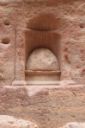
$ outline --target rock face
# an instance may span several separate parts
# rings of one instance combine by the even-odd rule
[[[0,0],[0,115],[10,115],[8,116],[0,116],[0,128],[22,128],[24,123],[24,128],[35,128],[35,124],[29,122],[29,119],[36,123],[39,128],[58,128],[62,126],[68,122],[75,122],[76,120],[80,122],[85,122],[85,0]],[[71,128],[75,126],[80,128],[79,123],[71,124]],[[64,127],[70,128],[69,123]],[[27,120],[21,120],[18,118],[25,119]]]
[[[33,123],[32,122],[21,119],[18,119],[14,117],[5,115],[0,115],[0,128],[38,128],[36,127],[38,126]]]
[[[33,62],[29,62],[33,66],[35,70],[38,70],[40,66],[41,68],[45,70],[49,70],[50,67],[52,70],[54,66],[55,68],[55,73],[57,68],[59,67],[60,74],[56,75],[56,81],[69,80],[71,80],[77,83],[85,84],[85,80],[85,28],[85,16],[84,18],[85,11],[85,7],[84,0],[72,0],[71,2],[68,0],[34,0],[1,0],[0,3],[0,56],[0,84],[3,85],[11,85],[15,81],[23,81],[27,82],[29,76],[30,77],[26,70],[27,70],[28,64],[28,60],[29,60]],[[49,57],[51,56],[45,57],[44,58],[45,51],[44,49],[50,50],[54,56],[52,56],[53,61],[55,55],[56,66],[52,65],[47,65]],[[40,49],[41,47],[43,55],[42,57],[41,54],[42,53],[38,53],[42,58],[41,64],[37,59],[32,60],[34,57],[30,60],[30,54],[33,50],[35,55],[35,57],[37,56],[37,52],[34,51],[35,49]],[[48,81],[52,78],[50,77],[49,76]],[[39,74],[42,76],[42,73]],[[59,79],[57,79],[58,75]],[[48,54],[50,55],[49,51]],[[46,74],[49,75],[49,73]]]
[[[64,126],[61,128],[85,128],[85,123],[83,122],[84,123],[74,122],[72,123],[68,123]]]
[[[13,87],[8,86],[0,87],[0,114],[7,115],[12,115],[13,117],[17,117],[22,119],[26,119],[29,123],[29,120],[33,122],[35,122],[39,128],[60,128],[60,127],[65,125],[67,121],[68,122],[74,122],[77,120],[80,122],[85,122],[85,87],[79,87],[76,85],[78,87],[72,88],[72,86],[68,84],[66,88],[66,83],[64,87],[62,84],[63,88],[61,88],[61,86],[39,86],[11,86]]]

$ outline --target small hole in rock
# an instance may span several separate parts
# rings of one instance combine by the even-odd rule
[[[84,24],[80,24],[80,28],[84,28]]]
[[[3,40],[2,38],[2,43],[5,44],[9,44],[10,41],[9,38],[4,38]]]
[[[9,26],[10,24],[9,20],[5,20],[4,23],[5,25]]]

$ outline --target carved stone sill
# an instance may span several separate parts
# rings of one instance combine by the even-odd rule
[[[29,70],[25,70],[26,75],[60,75],[61,72],[59,71],[41,71],[37,70],[39,71]]]

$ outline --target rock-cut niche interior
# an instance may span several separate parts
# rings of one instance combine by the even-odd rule
[[[25,32],[26,38],[26,45],[25,43],[26,48],[26,52],[25,71],[25,76],[27,81],[37,82],[42,81],[48,82],[58,81],[60,80],[61,71],[60,66],[60,35],[56,32],[57,28],[57,18],[52,14],[45,14],[43,13],[36,16],[29,20],[28,24],[27,25],[26,34]]]

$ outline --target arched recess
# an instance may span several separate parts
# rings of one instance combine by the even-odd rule
[[[25,37],[26,41],[25,40],[26,44],[25,42],[26,50],[25,54],[26,58],[26,77],[27,75],[27,71],[28,71],[28,75],[30,73],[29,72],[28,70],[30,69],[27,69],[27,63],[29,59],[30,55],[31,52],[35,50],[33,49],[41,49],[39,48],[43,49],[41,48],[49,49],[54,55],[55,57],[56,55],[56,59],[59,67],[59,72],[61,72],[60,65],[60,35],[56,32],[58,24],[57,18],[52,14],[43,13],[41,14],[40,14],[36,16],[29,20],[28,24],[27,25],[27,30],[25,34],[26,38]],[[59,79],[61,78],[57,79],[55,80],[61,80]],[[27,76],[30,77],[28,76],[30,75]]]
[[[43,81],[41,80],[46,81],[57,81],[55,80],[59,81],[60,79],[60,70],[59,63],[57,58],[53,52],[47,48],[38,48],[33,50],[28,58],[26,65],[26,70],[27,68],[26,73],[26,80],[35,81],[35,80],[38,81]]]

